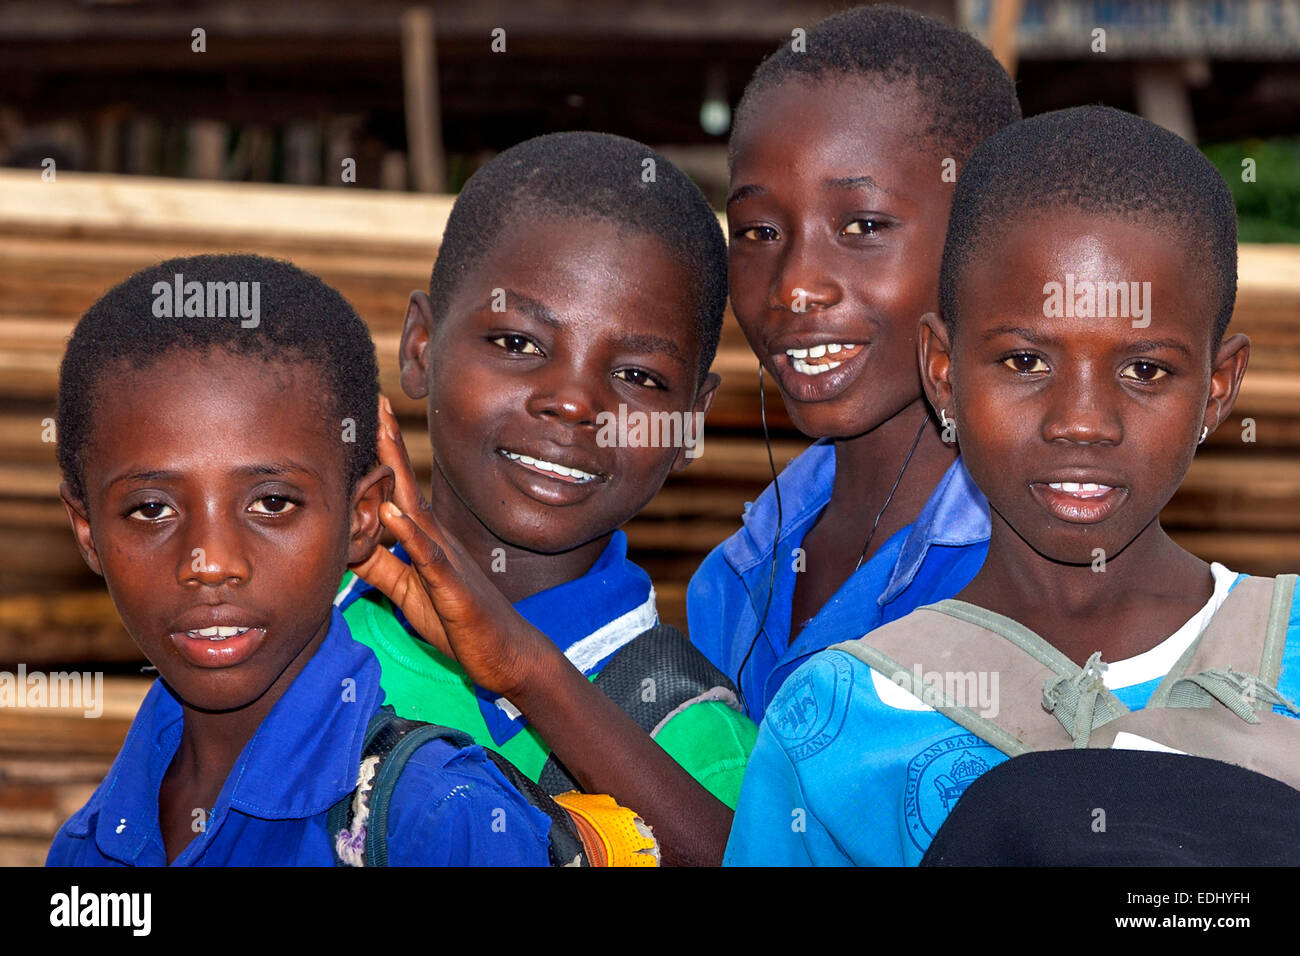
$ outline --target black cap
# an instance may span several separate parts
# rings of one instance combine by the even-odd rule
[[[1146,751],[1083,749],[1031,753],[1003,762],[972,783],[938,832],[921,862],[921,866],[1271,866],[1300,864],[1300,790],[1250,770],[1206,758]]]

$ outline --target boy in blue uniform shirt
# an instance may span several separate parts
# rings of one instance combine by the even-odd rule
[[[392,488],[392,470],[375,462],[378,384],[373,347],[363,322],[336,291],[287,263],[245,255],[174,259],[136,274],[105,294],[78,323],[61,367],[58,420],[61,491],[80,550],[91,569],[103,576],[126,628],[159,672],[104,783],[55,836],[47,862],[52,865],[333,865],[337,856],[326,813],[356,788],[366,728],[380,704],[379,666],[370,650],[353,641],[331,598],[345,566],[369,553],[381,533],[377,510]],[[547,864],[549,820],[510,785],[480,749],[435,740],[418,749],[394,789],[386,837],[394,864]],[[215,302],[233,289],[254,305],[251,325]],[[173,314],[173,288],[182,290],[184,314]]]
[[[863,637],[816,654],[786,681],[769,710],[748,768],[726,857],[729,864],[916,864],[969,784],[1012,755],[1032,750],[1114,745],[1185,752],[1238,764],[1296,784],[1295,745],[1300,742],[1300,605],[1294,598],[1294,578],[1253,579],[1179,549],[1160,526],[1158,513],[1178,488],[1201,441],[1230,415],[1247,362],[1249,342],[1240,334],[1224,338],[1236,290],[1236,219],[1227,185],[1199,151],[1171,133],[1129,114],[1094,106],[1046,114],[1002,130],[976,149],[960,178],[942,263],[942,319],[923,319],[920,352],[929,400],[957,427],[964,461],[990,503],[992,535],[986,563],[964,591]],[[1247,638],[1265,649],[1246,654]],[[1203,721],[1227,727],[1206,734]]]
[[[984,557],[988,538],[987,504],[964,470],[944,423],[930,420],[914,358],[919,315],[937,310],[940,256],[956,172],[982,138],[1021,116],[1013,83],[988,50],[971,36],[915,12],[883,4],[845,11],[810,29],[803,49],[786,42],[758,67],[741,100],[730,145],[729,274],[732,309],[764,371],[776,381],[793,425],[817,442],[782,471],[744,514],[744,527],[706,557],[688,587],[690,640],[740,687],[749,715],[759,721],[784,678],[812,653],[904,615],[920,604],[952,595],[973,577]]]
[[[719,380],[710,372],[726,302],[726,248],[716,215],[687,175],[641,143],[606,134],[567,131],[526,140],[493,158],[469,179],[448,220],[428,291],[412,294],[401,342],[402,387],[410,398],[424,399],[435,467],[427,491],[418,487],[389,410],[381,416],[380,457],[395,469],[394,505],[406,513],[382,512],[402,549],[377,549],[338,599],[356,639],[371,645],[381,662],[386,700],[400,714],[461,728],[554,793],[571,786],[611,794],[653,826],[666,864],[719,864],[756,726],[742,712],[729,682],[680,634],[659,626],[651,578],[628,558],[623,525],[652,499],[668,476],[702,451],[700,428]]]

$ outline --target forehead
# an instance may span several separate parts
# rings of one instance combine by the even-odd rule
[[[110,471],[116,462],[161,470],[228,470],[239,465],[293,457],[322,474],[342,469],[341,426],[331,421],[331,404],[316,364],[290,358],[270,360],[216,349],[199,352],[173,350],[137,369],[121,362],[105,367],[96,382],[92,424],[86,466]]]
[[[670,250],[667,239],[608,221],[550,217],[530,220],[526,209],[517,211],[487,253],[477,260],[457,287],[450,310],[451,317],[484,307],[498,289],[506,291],[506,307],[510,307],[510,291],[544,304],[557,320],[581,323],[585,334],[615,334],[621,331],[650,331],[679,340],[686,355],[697,352],[695,317],[698,294],[692,274]]]
[[[1096,336],[1104,331],[1143,339],[1173,335],[1209,342],[1216,310],[1212,279],[1194,267],[1188,251],[1162,229],[1112,216],[1086,214],[1071,208],[1044,210],[1006,225],[967,264],[958,277],[959,328],[990,326],[1011,315],[1034,320],[1031,327]],[[1079,300],[1093,294],[1097,311],[1104,295],[1110,305],[1120,301],[1109,292],[1118,282],[1124,285],[1130,301],[1136,293],[1147,310],[1150,326],[1133,327],[1131,315],[1080,315]],[[1072,298],[1067,315],[1048,315],[1056,309],[1048,300],[1055,295],[1065,311],[1065,298]]]
[[[765,90],[750,105],[744,122],[737,128],[733,148],[733,186],[751,166],[770,166],[783,158],[783,166],[797,174],[815,169],[856,170],[868,165],[890,170],[895,178],[904,178],[908,172],[916,172],[916,157],[933,155],[938,149],[924,133],[931,124],[929,105],[909,79],[888,80],[881,76],[827,74],[820,78],[792,76]],[[938,183],[938,171],[926,167],[924,173]]]

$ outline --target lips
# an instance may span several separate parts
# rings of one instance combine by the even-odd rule
[[[529,498],[548,506],[568,506],[584,501],[610,480],[613,476],[590,461],[578,458],[571,450],[556,447],[546,448],[511,446],[498,447],[495,454],[504,466],[503,474],[512,485]]]
[[[1051,514],[1061,520],[1077,524],[1092,524],[1107,520],[1128,498],[1128,488],[1111,479],[1104,479],[1094,476],[1073,476],[1069,478],[1059,477],[1029,483],[1029,490],[1041,506]]]
[[[848,389],[866,365],[866,357],[870,351],[870,342],[847,340],[828,341],[823,337],[785,338],[774,344],[771,356],[775,375],[783,393],[794,402],[814,403],[832,400]]]
[[[842,343],[834,342],[803,347],[790,347],[784,351],[797,373],[813,376],[824,373],[840,366],[855,356],[862,347],[862,343]]]
[[[173,645],[182,657],[195,666],[206,668],[220,668],[234,666],[248,659],[268,636],[266,629],[251,612],[228,606],[196,608],[184,615],[171,626],[169,636]]]
[[[574,484],[582,484],[602,480],[600,474],[579,467],[502,448],[498,450],[504,457],[538,473]]]

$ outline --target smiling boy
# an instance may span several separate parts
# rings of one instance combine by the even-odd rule
[[[987,505],[958,459],[944,424],[930,417],[914,360],[919,317],[938,308],[938,272],[957,171],[982,139],[1021,116],[1013,82],[980,41],[944,23],[885,3],[837,13],[808,31],[805,50],[786,42],[758,67],[740,102],[730,145],[731,191],[727,203],[731,305],[763,372],[775,379],[793,425],[816,442],[783,470],[744,513],[744,526],[707,556],[689,584],[688,611],[691,640],[741,688],[748,713],[759,721],[783,680],[810,655],[960,590],[981,566],[988,541]]]
[[[1253,579],[1192,556],[1169,539],[1157,517],[1184,478],[1199,443],[1231,413],[1247,363],[1249,343],[1242,334],[1224,338],[1236,290],[1236,219],[1228,187],[1202,155],[1177,136],[1129,114],[1096,106],[1042,115],[997,133],[974,153],[958,182],[941,275],[942,320],[927,315],[921,326],[920,357],[929,400],[956,427],[964,461],[991,505],[992,534],[986,564],[960,594],[813,657],[785,683],[769,711],[747,773],[727,862],[916,864],[970,782],[1011,756],[1029,751],[1117,745],[1122,733],[1191,754],[1235,763],[1295,784],[1300,684],[1300,609],[1294,603],[1294,576]],[[1084,309],[1068,317],[1049,300],[1069,274],[1087,283],[1149,282],[1150,321]],[[980,675],[1000,677],[996,698],[977,701]],[[803,819],[803,832],[791,833],[791,814]]]
[[[136,715],[120,754],[91,800],[59,829],[48,856],[50,865],[334,865],[337,856],[326,813],[355,789],[367,725],[380,706],[379,667],[369,649],[353,641],[331,598],[345,566],[371,552],[380,534],[378,509],[392,489],[392,472],[375,460],[377,366],[366,326],[336,291],[287,263],[246,255],[181,258],[141,271],[108,292],[89,309],[75,330],[61,367],[58,418],[60,489],[82,556],[107,586],[126,629],[159,674]],[[549,821],[512,787],[480,749],[434,740],[416,751],[393,792],[387,836],[392,864],[547,864]],[[260,291],[261,317],[256,329],[224,315],[153,316],[152,288],[179,273],[198,281],[251,282]],[[492,826],[502,811],[508,826]]]
[[[468,181],[449,218],[428,293],[412,294],[401,343],[402,388],[412,398],[425,399],[435,467],[426,506],[399,451],[397,504],[422,521],[440,554],[410,566],[381,552],[359,573],[379,589],[355,581],[339,600],[357,638],[373,646],[383,664],[386,697],[401,714],[462,728],[553,792],[574,786],[609,793],[653,825],[668,862],[717,863],[756,728],[740,713],[733,689],[678,632],[660,626],[650,578],[629,560],[622,525],[639,512],[700,445],[696,427],[711,402],[719,378],[709,373],[725,306],[725,243],[716,217],[696,187],[663,157],[632,140],[596,133],[562,133],[532,139],[495,157]],[[677,448],[607,427],[611,414],[616,420],[679,421]],[[455,581],[420,580],[414,572],[440,563],[446,554]],[[451,619],[474,620],[475,646],[457,639]],[[389,419],[380,449],[400,447],[396,424]],[[405,544],[408,530],[400,520],[390,526]],[[433,613],[424,590],[444,596]]]

